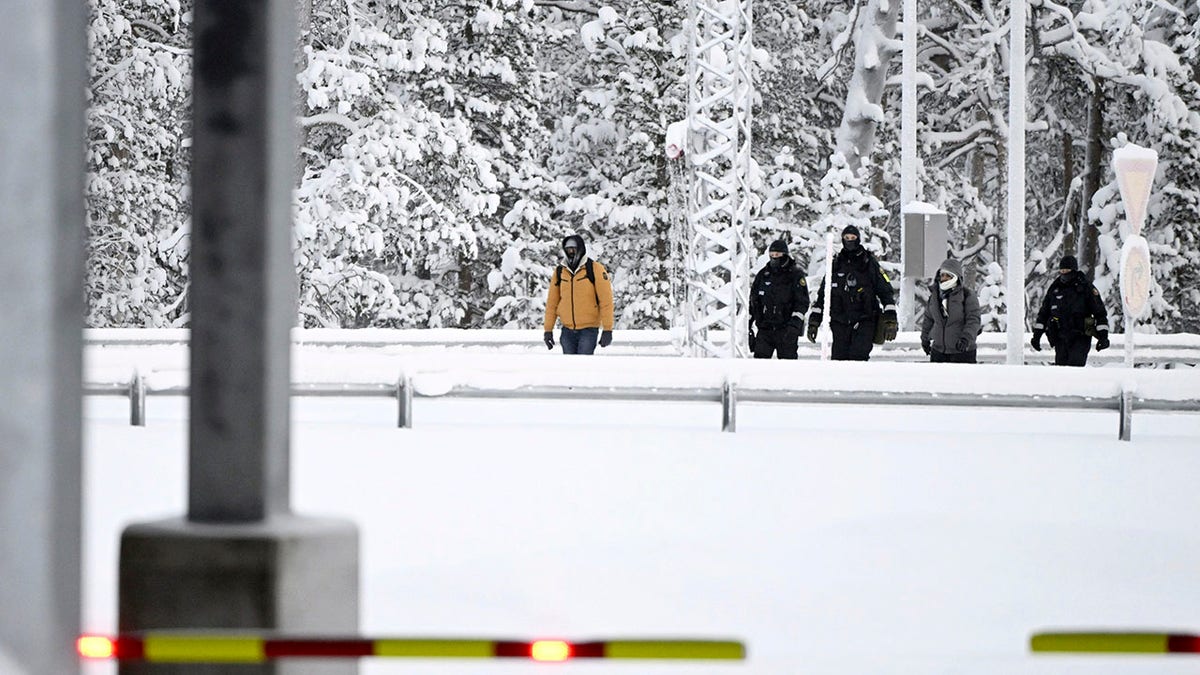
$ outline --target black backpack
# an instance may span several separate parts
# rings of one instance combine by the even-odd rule
[[[597,306],[600,305],[598,294],[595,284],[595,275],[593,265],[593,260],[589,258],[585,263],[585,275],[588,280],[593,286],[594,294],[595,292]],[[556,286],[561,286],[563,272],[566,266],[559,264],[556,270]]]

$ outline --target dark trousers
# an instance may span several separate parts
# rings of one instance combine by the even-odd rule
[[[875,320],[864,320],[854,324],[847,324],[836,322],[831,322],[832,336],[832,347],[831,354],[832,360],[868,361],[872,349],[875,330]]]
[[[776,351],[779,359],[797,359],[799,331],[785,326],[777,329],[760,328],[756,335],[754,358],[761,359],[769,359]]]
[[[1086,366],[1089,353],[1091,349],[1091,337],[1082,334],[1065,338],[1061,337],[1055,341],[1055,365],[1081,367]]]
[[[564,354],[571,354],[590,355],[594,353],[598,340],[599,328],[595,327],[576,330],[563,327],[560,336],[560,343]]]
[[[972,364],[977,363],[977,350],[972,350],[965,352],[952,354],[944,353],[933,349],[930,354],[930,361],[934,363],[967,363]]]

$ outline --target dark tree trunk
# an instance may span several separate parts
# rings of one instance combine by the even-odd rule
[[[1062,189],[1064,197],[1064,210],[1063,219],[1065,223],[1075,222],[1076,202],[1072,199],[1071,188],[1075,173],[1073,151],[1073,138],[1070,132],[1064,128],[1063,133],[1062,144],[1063,174]],[[1068,231],[1064,243],[1064,250],[1077,250],[1078,240],[1078,232],[1073,229]]]
[[[1093,197],[1099,188],[1102,174],[1102,162],[1104,147],[1102,138],[1104,105],[1103,80],[1097,79],[1088,107],[1088,127],[1087,148],[1085,158],[1085,174],[1083,190],[1081,198],[1079,261],[1080,269],[1085,272],[1089,279],[1093,279],[1098,255],[1097,229],[1087,215]]]

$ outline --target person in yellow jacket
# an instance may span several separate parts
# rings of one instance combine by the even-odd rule
[[[578,235],[571,235],[563,239],[564,262],[556,267],[551,277],[544,318],[544,342],[549,350],[555,346],[553,331],[556,320],[561,321],[560,343],[564,354],[593,354],[597,343],[602,347],[610,346],[612,340],[613,318],[613,298],[612,287],[608,272],[602,264],[587,257],[584,239]]]

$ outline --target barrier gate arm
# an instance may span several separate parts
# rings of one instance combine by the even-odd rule
[[[282,636],[248,632],[211,632],[153,631],[112,636],[84,635],[77,640],[77,650],[84,658],[157,663],[261,663],[281,658],[446,658],[459,659],[526,658],[536,661],[557,662],[585,658],[656,660],[744,660],[747,652],[740,641],[696,639],[625,639],[576,642],[560,640],[513,640],[401,637],[394,638]]]

